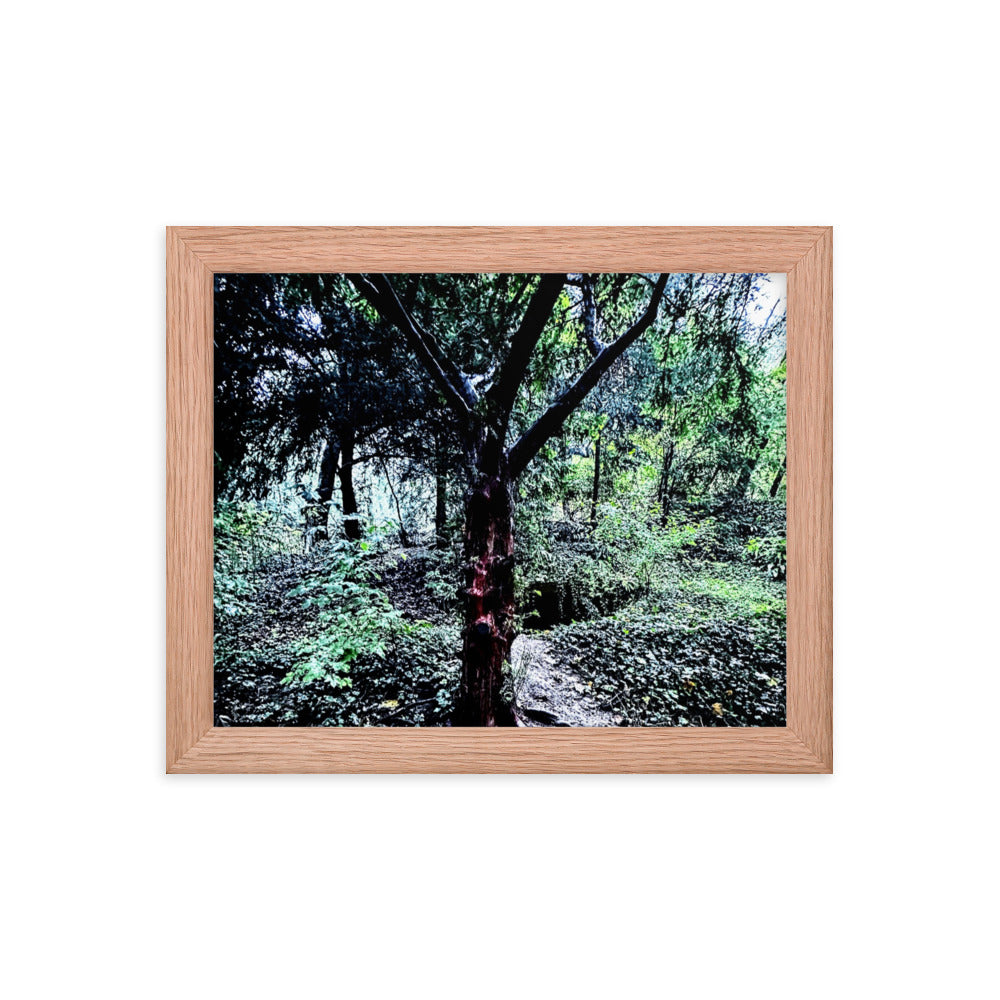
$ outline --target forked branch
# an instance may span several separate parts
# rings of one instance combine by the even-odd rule
[[[594,387],[601,377],[622,354],[651,326],[654,321],[667,284],[668,275],[661,274],[655,283],[649,304],[640,318],[624,333],[612,342],[605,345],[572,386],[562,393],[522,436],[510,450],[508,463],[511,474],[515,477],[521,473],[546,441],[558,432],[566,419]]]

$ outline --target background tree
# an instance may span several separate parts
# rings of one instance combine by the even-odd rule
[[[399,453],[414,425],[426,417],[426,394],[407,377],[395,330],[360,308],[352,287],[339,275],[218,275],[216,281],[216,495],[262,497],[278,481],[292,473],[301,479],[299,491],[308,504],[307,518],[314,537],[323,538],[339,481],[343,530],[348,539],[359,540],[362,530],[354,478],[357,466],[364,462],[383,462]]]

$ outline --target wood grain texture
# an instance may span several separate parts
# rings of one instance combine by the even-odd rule
[[[438,773],[659,773],[667,771],[689,773],[811,773],[818,770],[815,754],[789,729],[725,729],[721,728],[669,729],[447,729],[213,728],[170,769],[176,773],[341,773],[346,772],[391,773],[425,772]]]
[[[829,773],[832,769],[832,231],[828,227],[706,228],[569,228],[185,227],[167,230],[167,771],[171,773],[493,772],[516,773],[628,772]],[[212,597],[212,308],[213,274],[218,272],[373,271],[505,271],[788,272],[788,727],[775,729],[447,729],[213,728]]]
[[[171,230],[167,235],[167,369],[166,582],[167,770],[213,726],[213,615],[212,611],[213,565],[212,513],[213,497],[213,421],[214,399],[212,341],[212,274]]]
[[[172,231],[214,272],[339,272],[357,270],[396,272],[436,272],[654,271],[691,272],[790,271],[824,232],[821,227],[394,227],[269,227],[253,228],[182,227]]]
[[[788,684],[787,718],[789,726],[816,755],[825,768],[832,770],[832,406],[832,231],[828,230],[788,274],[787,457],[788,557]]]

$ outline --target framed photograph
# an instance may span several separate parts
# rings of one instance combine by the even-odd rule
[[[722,228],[175,228],[167,229],[167,772],[832,772],[832,230],[828,227]]]

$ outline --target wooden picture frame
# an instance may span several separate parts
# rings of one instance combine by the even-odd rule
[[[832,229],[828,227],[706,228],[567,228],[171,227],[167,229],[167,579],[166,736],[168,773],[439,772],[832,772]],[[425,729],[381,728],[213,728],[213,277],[216,272],[453,271],[508,272],[787,272],[787,472],[788,538],[787,726],[782,728]]]

